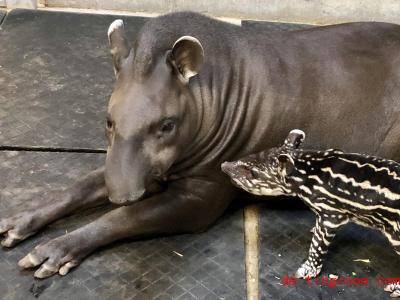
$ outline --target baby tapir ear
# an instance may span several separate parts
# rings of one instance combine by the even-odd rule
[[[191,77],[195,76],[199,71],[203,63],[204,57],[204,51],[202,46],[200,42],[195,38],[191,36],[182,36],[175,42],[172,48],[170,58],[171,62],[173,66],[176,70],[179,78],[182,82],[187,83]]]
[[[128,56],[130,52],[129,47],[127,40],[125,36],[124,28],[124,24],[121,19],[117,19],[111,23],[108,29],[108,37],[110,45],[113,62],[115,74],[117,75],[123,63]]]
[[[278,156],[279,166],[278,171],[281,176],[284,177],[291,174],[293,172],[294,168],[294,162],[291,156],[287,154],[281,154]]]
[[[302,144],[305,138],[305,134],[302,130],[296,129],[293,130],[292,129],[285,140],[284,145],[285,146],[291,148],[295,148],[295,149],[299,148]]]

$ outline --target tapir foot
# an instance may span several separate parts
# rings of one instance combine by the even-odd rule
[[[14,216],[0,220],[0,235],[4,235],[4,239],[0,242],[3,247],[12,247],[19,243],[19,242],[36,233],[38,229],[43,226],[43,211],[39,208],[37,209],[29,210],[19,213]]]
[[[57,273],[64,275],[68,273],[70,269],[78,265],[83,259],[97,248],[121,239],[142,237],[159,235],[195,232],[213,223],[228,205],[231,199],[231,186],[227,186],[226,193],[221,193],[219,201],[224,205],[213,206],[215,202],[211,196],[225,187],[212,182],[185,179],[170,184],[166,191],[128,206],[123,206],[113,209],[94,221],[84,226],[48,242],[41,244],[18,262],[19,266],[24,269],[38,267],[34,275],[38,278],[45,278]]]
[[[34,234],[40,229],[46,225],[70,213],[79,208],[89,207],[107,202],[107,192],[104,180],[104,168],[99,168],[80,180],[68,190],[64,191],[54,191],[49,194],[49,199],[45,202],[38,203],[34,208],[24,210],[8,218],[0,219],[0,238],[2,234],[5,238],[0,242],[3,247],[13,247],[21,241]]]
[[[303,278],[301,279],[312,278],[318,276],[322,268],[322,265],[318,266],[312,266],[314,265],[307,263],[309,262],[305,262],[296,272],[294,276],[297,278]]]
[[[390,297],[396,298],[400,298],[400,284],[398,283],[394,284],[387,285],[384,289],[384,291],[392,293],[390,295]]]
[[[79,265],[82,260],[89,252],[88,250],[83,250],[82,241],[79,241],[76,236],[70,234],[66,234],[43,244],[37,246],[28,254],[18,262],[19,266],[24,269],[40,266],[33,275],[37,278],[46,278],[58,273],[61,275],[65,275],[75,266]]]

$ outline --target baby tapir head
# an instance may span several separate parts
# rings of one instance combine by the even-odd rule
[[[282,146],[274,148],[255,154],[253,154],[233,162],[224,162],[221,166],[222,170],[231,177],[232,182],[237,186],[252,194],[261,195],[267,195],[271,196],[276,195],[290,194],[290,188],[286,180],[286,176],[290,175],[294,169],[294,164],[295,152],[301,145],[304,140],[305,136],[304,132],[295,128],[289,133]]]

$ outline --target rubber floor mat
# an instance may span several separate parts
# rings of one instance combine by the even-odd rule
[[[122,18],[126,24],[127,35],[132,42],[147,18],[55,12],[16,9],[8,13],[2,25],[0,36],[0,144],[30,146],[102,148],[106,146],[104,131],[106,106],[111,93],[114,76],[107,36],[108,25],[115,19]]]
[[[244,245],[243,234],[243,209],[237,206],[229,209],[214,226],[202,233],[172,236],[140,241],[122,241],[96,251],[85,259],[83,263],[64,277],[57,275],[44,280],[34,280],[32,271],[20,271],[16,263],[39,243],[61,235],[82,226],[98,217],[111,208],[107,207],[93,209],[73,215],[54,223],[11,250],[0,249],[0,291],[1,299],[31,299],[35,297],[42,299],[219,299],[245,299]],[[63,188],[73,183],[77,178],[98,167],[103,163],[105,156],[100,154],[12,152],[0,152],[0,217],[5,217],[22,206],[26,207],[32,201],[45,201],[50,190]]]

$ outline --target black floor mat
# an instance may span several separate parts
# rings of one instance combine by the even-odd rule
[[[86,259],[82,264],[65,277],[57,276],[44,280],[33,280],[33,271],[19,271],[16,262],[29,252],[40,242],[63,234],[91,221],[103,213],[107,208],[95,209],[68,217],[51,225],[12,250],[0,250],[0,289],[1,299],[30,299],[35,295],[40,295],[40,299],[219,299],[243,299],[245,294],[244,251],[242,208],[232,207],[214,226],[204,233],[176,236],[139,241],[123,241],[97,251]],[[101,165],[105,155],[98,154],[9,152],[0,152],[0,217],[8,216],[9,212],[33,200],[45,201],[47,192],[52,189],[62,188],[74,182],[76,178]]]
[[[314,280],[309,287],[306,280],[297,280],[297,284],[293,287],[282,285],[282,280],[287,274],[290,278],[307,257],[312,235],[309,230],[314,226],[315,220],[314,214],[303,205],[299,199],[282,198],[278,199],[270,199],[260,206],[260,295],[261,299],[384,299],[389,297],[375,281],[380,278],[400,278],[400,260],[386,239],[380,233],[351,224],[339,231],[331,246],[319,279],[326,278],[331,274],[344,278],[368,278],[368,286],[349,286],[342,284],[336,287],[318,284]]]
[[[104,129],[106,104],[111,93],[114,76],[108,44],[107,33],[108,26],[114,19],[123,18],[126,24],[127,35],[132,41],[140,28],[147,19],[139,17],[129,17],[22,10],[18,9],[9,12],[3,24],[0,33],[0,144],[22,145],[26,146],[37,145],[53,147],[89,147],[96,148],[105,147]]]

